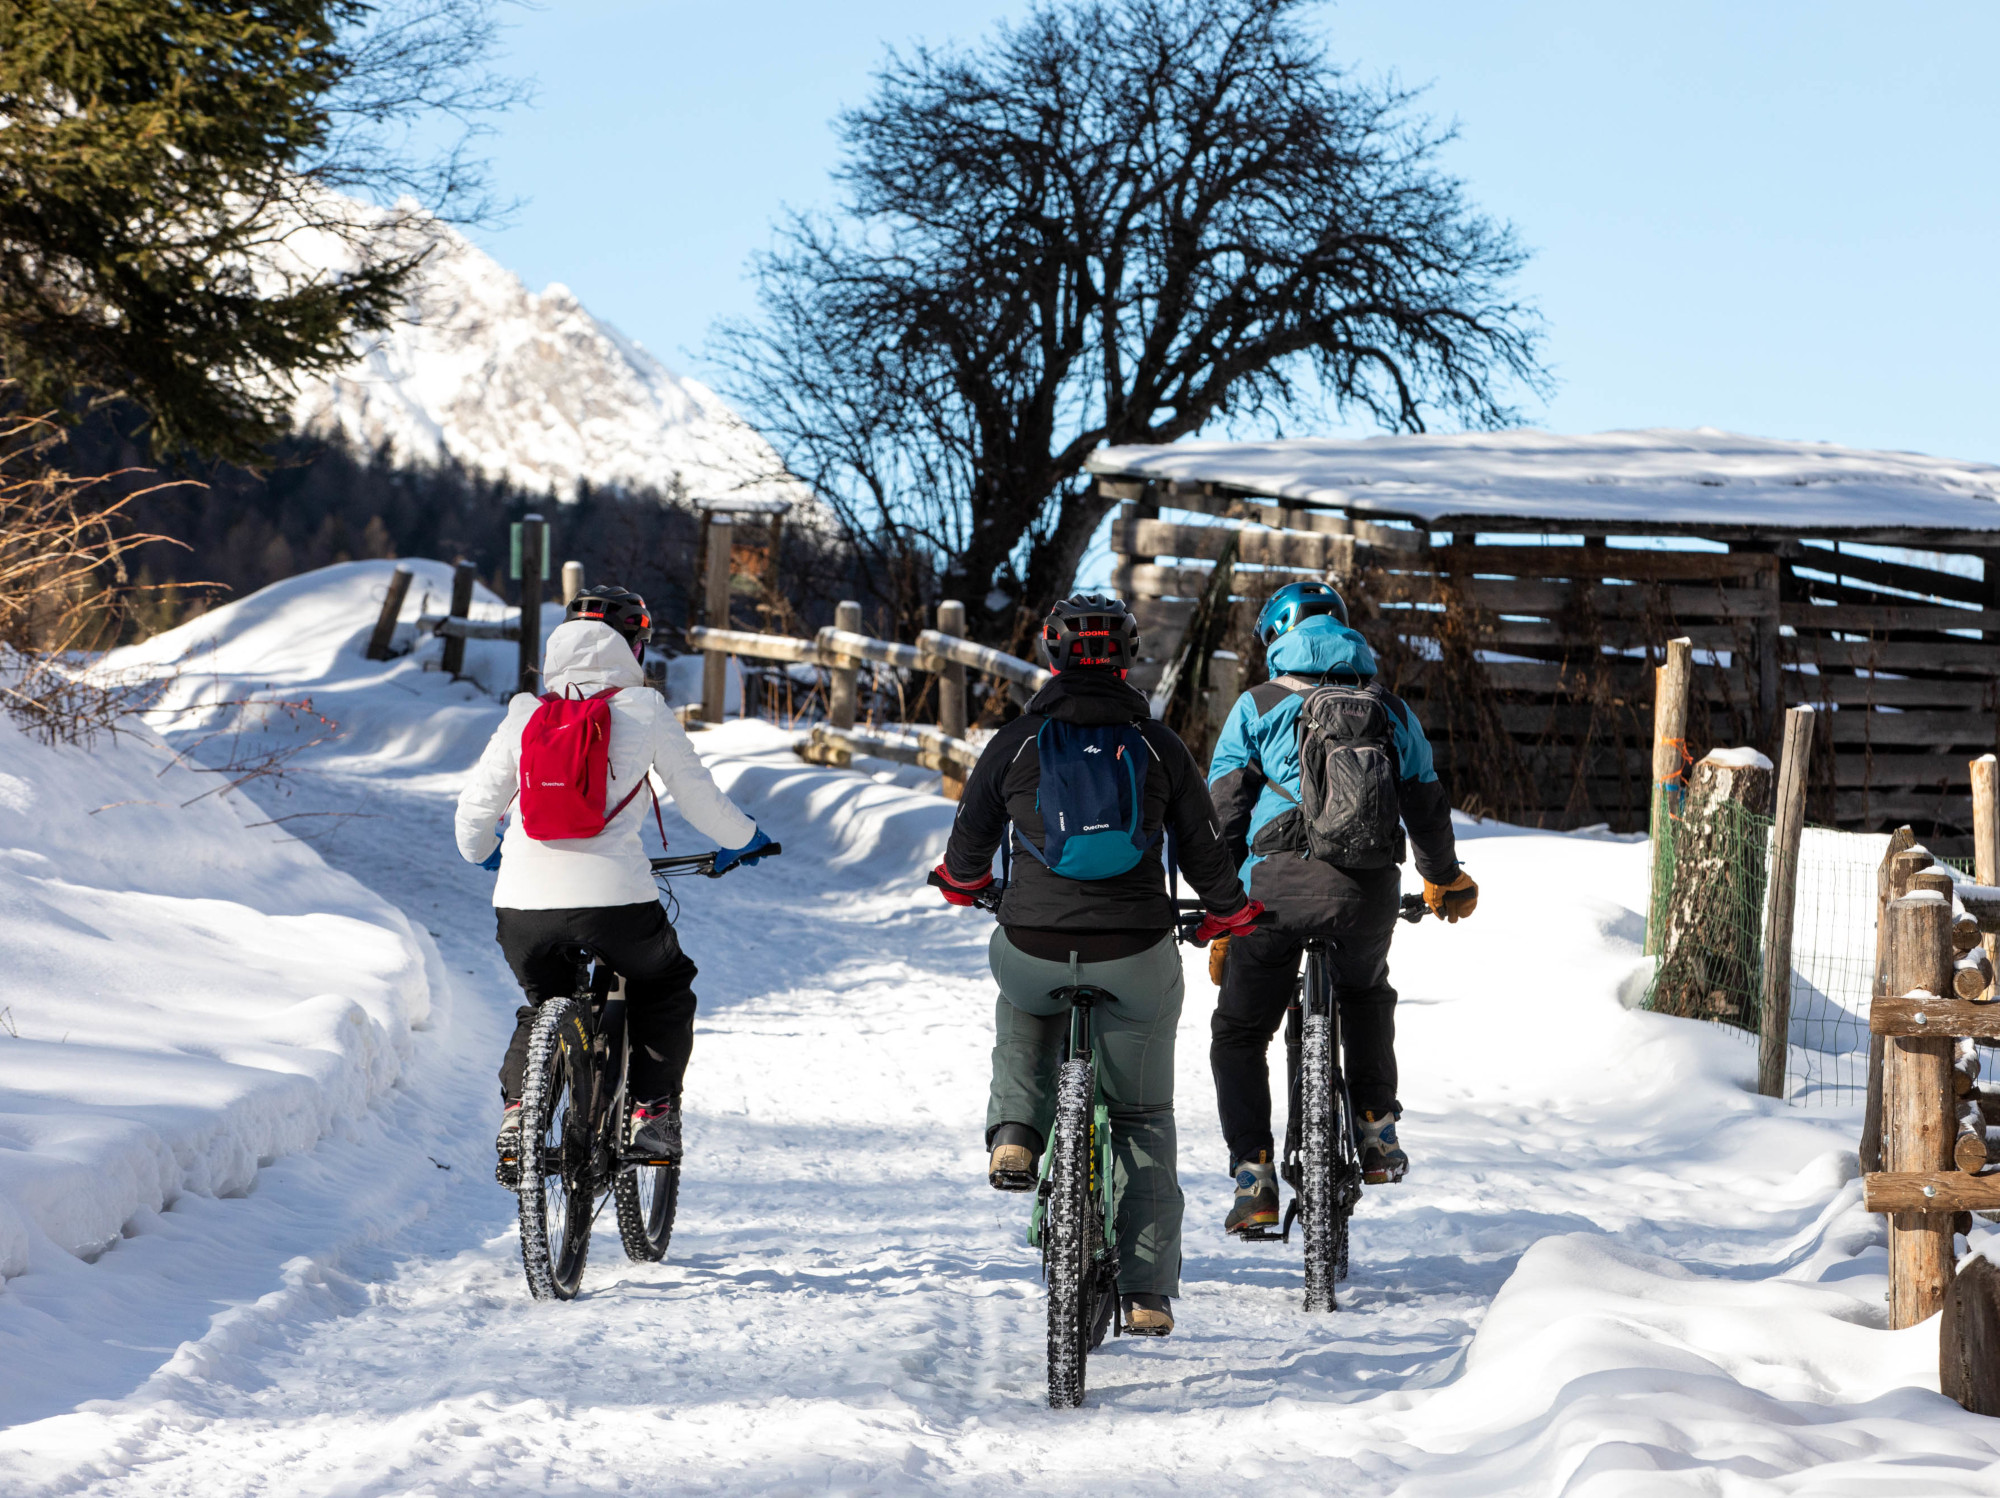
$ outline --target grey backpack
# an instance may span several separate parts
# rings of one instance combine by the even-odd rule
[[[1276,681],[1301,693],[1297,725],[1297,749],[1301,772],[1301,795],[1297,799],[1310,857],[1342,867],[1369,868],[1399,863],[1402,855],[1398,769],[1393,723],[1383,695],[1370,687],[1311,682],[1284,675]]]

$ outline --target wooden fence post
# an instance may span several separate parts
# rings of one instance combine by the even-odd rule
[[[1914,832],[1907,824],[1893,833],[1878,873],[1875,969],[1871,987],[1872,995],[1889,991],[1889,905],[1908,891],[1908,880],[1918,868],[1932,862],[1928,852],[1914,848]],[[1858,1161],[1864,1173],[1883,1170],[1882,1136],[1884,1107],[1886,1038],[1871,1032],[1863,1127]]]
[[[449,617],[456,619],[469,619],[477,568],[470,562],[461,558],[455,563],[449,613]],[[443,648],[442,669],[455,679],[463,674],[465,643],[464,636],[447,634]]]
[[[1783,1097],[1788,1055],[1794,913],[1799,858],[1805,810],[1806,785],[1815,716],[1811,706],[1799,706],[1786,713],[1776,801],[1763,954],[1762,993],[1760,1019],[1759,1093],[1771,1097]]]
[[[542,515],[532,513],[525,516],[520,524],[520,602],[518,691],[538,694],[541,662],[541,609],[547,565],[547,527]]]
[[[852,729],[856,717],[858,664],[851,663],[830,667],[829,719],[832,726],[843,729]],[[859,634],[863,623],[861,604],[855,601],[841,601],[836,608],[835,628]]]
[[[1665,664],[1655,671],[1656,687],[1649,855],[1649,914],[1643,951],[1650,956],[1663,950],[1667,912],[1661,899],[1660,849],[1669,832],[1675,792],[1682,786],[1686,768],[1685,729],[1691,678],[1692,638],[1682,637],[1667,642]]]
[[[730,590],[733,530],[730,516],[712,513],[706,533],[707,563],[706,569],[704,623],[711,629],[730,629]],[[702,715],[704,722],[717,725],[723,721],[726,705],[727,655],[718,649],[704,652]]]
[[[2000,760],[1991,752],[1971,762],[1975,878],[1982,885],[2000,885]],[[1990,967],[2000,975],[2000,937],[1986,935],[1984,944]],[[1986,993],[1990,1001],[2000,990],[2000,986],[1989,985]],[[1995,561],[1989,558],[1987,566],[1990,579],[1995,569]]]
[[[963,664],[951,661],[938,676],[938,725],[941,732],[952,738],[965,739],[968,730],[967,673]],[[939,603],[937,609],[937,629],[942,634],[962,638],[965,633],[965,611],[962,601],[946,600]],[[965,773],[962,767],[948,763],[942,771],[943,791],[947,798],[956,801],[961,797],[965,781]]]
[[[561,572],[562,596],[565,608],[584,590],[584,569],[579,561],[571,560],[564,563]]]
[[[394,632],[413,576],[408,569],[399,565],[394,570],[388,584],[381,610],[364,653],[367,660],[382,661],[390,658]]]
[[[1884,1164],[1889,1173],[1953,1170],[1952,1039],[1943,1036],[1889,1035],[1885,1049]],[[1893,1212],[1889,1219],[1890,1324],[1895,1330],[1917,1324],[1941,1309],[1954,1269],[1952,1213]],[[1949,898],[1929,890],[1919,890],[1891,902],[1888,912],[1889,976],[1887,997],[1914,995],[1949,996],[1952,964],[1950,937],[1952,907]]]

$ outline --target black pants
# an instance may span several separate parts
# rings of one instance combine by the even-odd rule
[[[658,900],[623,906],[536,910],[498,909],[496,938],[528,1000],[517,1012],[517,1026],[500,1069],[501,1090],[508,1103],[520,1100],[535,1009],[545,1000],[572,993],[575,973],[561,951],[567,945],[586,945],[625,980],[627,1026],[632,1046],[629,1074],[631,1096],[639,1102],[679,1096],[691,1051],[696,998],[691,986],[698,968],[685,956]]]
[[[1261,929],[1231,940],[1212,1026],[1211,1063],[1217,1089],[1219,1115],[1232,1163],[1274,1151],[1268,1049],[1296,992],[1305,934],[1277,929]],[[1398,1110],[1394,1026],[1395,991],[1388,982],[1387,957],[1394,926],[1393,905],[1387,918],[1323,932],[1339,944],[1330,954],[1349,1087],[1356,1111],[1382,1115]]]

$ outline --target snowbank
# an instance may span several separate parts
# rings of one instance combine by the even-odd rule
[[[47,1247],[90,1259],[118,1240],[137,1215],[170,1207],[183,1192],[217,1196],[247,1193],[262,1161],[308,1148],[396,1081],[410,1032],[430,1006],[424,940],[402,916],[237,796],[214,795],[222,780],[184,765],[143,728],[84,749],[46,746],[0,723],[0,967],[9,975],[0,1017],[0,1277],[25,1273]]]

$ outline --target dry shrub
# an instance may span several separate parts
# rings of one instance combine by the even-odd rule
[[[19,726],[50,743],[89,744],[139,704],[148,688],[92,670],[92,658],[117,640],[135,593],[125,559],[138,548],[164,538],[135,530],[125,522],[125,510],[144,495],[172,486],[165,480],[145,485],[146,470],[126,470],[96,478],[76,478],[50,461],[62,432],[49,418],[17,414],[0,415],[0,703]],[[0,403],[12,393],[0,384]]]

